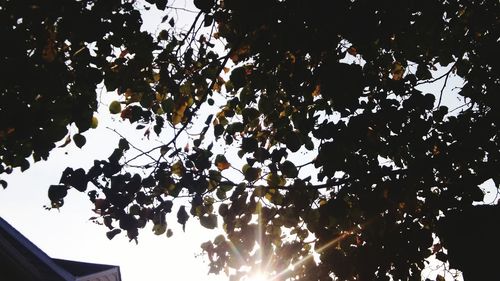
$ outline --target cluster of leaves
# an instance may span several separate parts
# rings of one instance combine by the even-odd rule
[[[255,236],[251,225],[231,227],[251,211],[256,198],[246,199],[247,205],[232,215],[223,215],[229,240],[232,244],[247,243],[246,254],[252,253],[253,244],[247,241],[252,236],[265,252],[266,262],[278,273],[296,263],[297,258],[306,259],[309,252],[300,250],[307,246],[302,235],[287,244],[273,236],[275,227],[288,228],[294,234],[299,226],[315,235],[315,251],[320,253],[320,263],[300,263],[289,276],[303,280],[328,280],[332,276],[344,280],[359,280],[419,279],[427,257],[437,253],[441,260],[465,271],[466,277],[487,276],[491,271],[482,275],[463,264],[469,257],[453,241],[457,241],[449,223],[439,217],[469,208],[473,202],[481,202],[485,196],[478,185],[491,178],[499,186],[498,91],[499,87],[498,62],[494,62],[494,51],[498,44],[498,2],[430,1],[417,3],[412,1],[337,1],[330,3],[303,1],[226,1],[214,12],[224,14],[219,24],[219,32],[233,49],[235,60],[253,59],[231,73],[234,98],[228,102],[224,111],[241,112],[242,148],[273,174],[287,175],[278,169],[286,158],[272,157],[281,148],[294,153],[302,147],[313,149],[311,138],[319,141],[313,165],[319,170],[317,179],[327,183],[316,185],[295,177],[288,186],[268,181],[268,188],[278,185],[280,199],[269,198],[271,216],[260,221],[266,231]],[[470,102],[457,116],[448,115],[449,109],[441,104],[443,90],[425,94],[418,90],[418,85],[441,79],[447,81],[450,75],[457,75],[465,81],[459,93]],[[231,264],[231,248],[216,242],[207,252],[215,257],[212,265],[219,269]],[[437,234],[449,251],[450,258],[433,248],[433,234]],[[432,67],[450,67],[446,74],[433,80]],[[360,62],[349,64],[340,61],[347,55],[356,57]],[[234,136],[232,124],[224,126],[223,135]],[[464,228],[477,224],[475,220],[462,218]],[[275,148],[272,154],[256,153],[262,147]],[[491,215],[481,220],[486,224],[494,222]],[[257,144],[245,147],[249,137]],[[383,165],[381,159],[390,160],[391,165]],[[244,256],[246,264],[254,257]],[[255,178],[246,178],[250,184]]]
[[[79,131],[72,137],[80,148],[85,144],[85,137],[80,134],[97,125],[97,120],[92,116],[97,109],[96,87],[105,77],[111,90],[119,88],[122,93],[129,87],[144,87],[144,82],[151,74],[153,39],[149,34],[140,31],[142,21],[140,13],[129,3],[123,3],[119,0],[110,1],[52,1],[48,4],[37,1],[0,1],[1,33],[10,42],[0,45],[1,58],[0,107],[0,174],[5,172],[10,173],[13,168],[20,167],[23,171],[30,166],[29,158],[33,157],[34,161],[45,160],[56,143],[68,135],[68,125],[75,123]],[[118,48],[131,50],[135,55],[132,59],[126,59],[115,54]]]
[[[15,109],[44,122],[64,121],[61,128],[74,121],[82,132],[90,126],[95,103],[94,86],[102,80],[108,91],[116,90],[125,97],[125,108],[115,102],[109,109],[139,127],[150,126],[158,136],[167,125],[176,128],[174,135],[160,146],[144,152],[123,138],[107,160],[97,160],[89,171],[67,168],[59,185],[51,186],[48,193],[54,207],[60,207],[69,187],[88,192],[101,221],[109,228],[110,239],[124,229],[131,240],[151,221],[154,233],[172,235],[166,224],[167,215],[177,208],[177,221],[185,227],[190,216],[198,217],[200,224],[212,230],[221,224],[226,234],[201,245],[210,259],[210,272],[217,273],[230,269],[236,279],[245,273],[242,269],[263,267],[276,278],[294,280],[420,280],[426,259],[432,255],[463,271],[467,278],[492,277],[493,271],[477,271],[477,264],[489,258],[478,252],[471,263],[467,252],[459,249],[469,238],[458,239],[455,230],[482,229],[472,237],[483,239],[498,213],[498,207],[477,209],[472,204],[483,201],[484,193],[478,186],[491,178],[498,187],[500,166],[499,111],[498,91],[500,82],[498,60],[494,60],[498,45],[500,4],[496,1],[333,1],[273,0],[247,1],[194,1],[200,11],[189,31],[179,35],[174,28],[160,32],[157,38],[140,31],[140,15],[133,5],[106,1],[87,1],[44,7],[7,4],[0,12],[9,14],[6,30],[21,37],[22,46],[4,52],[6,64],[23,61],[43,83],[61,89],[47,92],[41,85],[24,83],[18,73],[2,85],[2,98],[17,105],[0,106],[0,115]],[[50,132],[43,124],[21,126],[18,119],[1,118],[0,134],[2,165],[16,167],[12,159],[46,156],[55,141],[65,136],[65,130],[42,141],[38,138]],[[466,101],[458,114],[441,103],[449,76],[463,78],[459,93]],[[177,138],[197,119],[203,128],[185,147]],[[202,116],[201,106],[214,104],[212,93],[216,92],[226,100],[217,113]],[[239,149],[232,157],[214,152],[214,143]],[[75,14],[100,28],[68,26]],[[424,94],[419,85],[445,81],[443,87]],[[213,48],[215,39],[224,39],[227,54],[218,54]],[[235,65],[226,79],[221,75],[229,58]],[[216,33],[198,36],[202,26],[218,28]],[[187,195],[190,199],[190,209],[174,204]],[[301,164],[300,152],[315,156],[313,161]],[[438,78],[432,69],[446,67],[450,69]],[[166,1],[147,1],[165,10]],[[41,71],[59,82],[39,78]],[[64,100],[45,99],[48,93]],[[231,176],[230,169],[240,172],[241,177]],[[40,13],[19,19],[28,11]],[[112,52],[114,46],[123,49],[119,55]],[[89,52],[90,43],[96,43],[97,50]],[[63,116],[44,115],[64,111]],[[305,175],[305,168],[317,172]],[[22,127],[31,130],[23,136]],[[311,259],[313,251],[320,259]],[[131,164],[144,159],[145,164]]]

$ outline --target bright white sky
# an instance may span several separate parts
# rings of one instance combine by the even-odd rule
[[[87,144],[82,151],[72,144],[64,148],[55,149],[47,162],[37,163],[24,173],[15,173],[5,178],[9,184],[8,188],[0,191],[0,215],[51,257],[88,262],[119,265],[123,281],[148,280],[228,280],[222,276],[217,279],[212,275],[207,277],[208,267],[203,258],[195,258],[196,254],[201,252],[199,244],[216,236],[218,232],[205,230],[192,217],[188,222],[184,234],[174,215],[167,219],[168,226],[173,229],[174,234],[170,239],[164,235],[156,236],[152,233],[150,224],[139,233],[139,245],[128,241],[123,232],[110,241],[105,235],[106,227],[96,225],[88,219],[96,215],[90,210],[92,206],[86,195],[71,189],[60,212],[56,210],[47,211],[42,207],[50,203],[47,196],[48,185],[58,183],[61,173],[66,166],[75,167],[87,167],[91,165],[95,157],[106,158],[117,142],[117,136],[102,126],[100,128],[84,135],[89,136]]]

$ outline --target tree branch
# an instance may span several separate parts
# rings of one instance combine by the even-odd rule
[[[189,29],[186,33],[183,39],[182,39],[176,52],[176,56],[177,56],[180,49],[183,44],[184,46],[184,44],[189,36],[189,35],[194,29],[199,18],[203,13],[204,12],[200,11],[195,18],[192,24]]]
[[[166,8],[169,8],[175,10],[179,10],[191,13],[196,13],[196,11],[191,10],[184,8],[181,7],[169,6],[167,4]]]
[[[430,84],[435,82],[445,77],[448,77],[451,72],[452,72],[456,65],[458,61],[458,59],[451,67],[447,72],[440,76],[436,78],[423,81],[418,82],[414,85],[416,86],[424,84]]]
[[[451,69],[450,67],[450,70],[446,73],[446,77],[443,85],[441,89],[439,98],[437,106],[438,108],[441,104],[442,98],[444,90],[447,84],[448,78],[449,80],[449,75],[451,72],[451,71],[454,67],[453,65]]]
[[[314,185],[308,185],[304,186],[309,189],[319,190],[317,189],[336,187],[343,185],[352,181],[356,180],[356,178],[341,178],[337,179],[328,180],[326,183]],[[279,186],[269,186],[252,184],[248,184],[244,187],[248,189],[263,188],[273,189],[286,190],[292,190],[294,189],[293,185]],[[408,171],[408,169],[399,169],[392,171],[388,174],[382,176],[382,177],[402,174]],[[218,182],[221,183],[235,187],[239,185],[225,177],[223,178],[227,180],[223,182]],[[212,180],[216,180],[213,178],[207,177]]]
[[[109,127],[106,127],[107,129],[112,131],[122,138],[122,139],[126,140],[129,145],[133,148],[137,150],[143,154],[141,155],[146,155],[154,161],[156,161],[153,157],[146,153],[142,150],[139,148],[135,146],[130,142],[122,135],[117,131],[116,130]],[[129,160],[125,162],[128,163],[133,160]]]
[[[130,162],[144,155],[152,152],[165,146],[169,146],[175,142],[181,133],[185,130],[189,123],[191,123],[192,119],[195,114],[200,108],[204,101],[212,91],[212,89],[216,82],[219,75],[223,70],[229,59],[229,55],[233,50],[231,49],[228,54],[224,58],[223,62],[222,62],[217,70],[215,76],[211,80],[211,82],[205,93],[203,95],[199,102],[192,104],[196,104],[192,111],[191,115],[189,115],[186,121],[182,126],[174,135],[170,141],[166,144],[154,147],[147,151],[144,151],[128,160],[127,162]]]

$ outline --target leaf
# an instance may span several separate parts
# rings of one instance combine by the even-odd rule
[[[272,202],[272,197],[273,199],[274,194],[276,194],[276,189],[272,188],[270,188],[266,193],[264,197],[269,201]]]
[[[112,101],[109,106],[109,110],[111,114],[117,114],[121,112],[122,111],[121,104],[120,102],[115,100],[116,101]]]
[[[226,190],[225,192],[224,190],[220,188],[218,189],[217,189],[216,193],[216,197],[221,200],[223,200],[227,198]],[[213,187],[212,188],[212,189],[216,187],[215,186]]]
[[[86,143],[86,139],[83,135],[79,134],[75,134],[73,137],[73,140],[75,144],[78,148],[82,148],[85,144]]]
[[[168,2],[168,0],[156,0],[155,2],[157,9],[159,9],[161,11],[165,10]]]
[[[114,229],[112,230],[107,232],[106,235],[109,240],[112,240],[117,234],[121,233],[121,230],[119,229]]]
[[[84,169],[80,168],[77,169],[67,174],[67,175],[64,179],[60,182],[68,185],[71,186],[81,192],[83,192],[86,190],[88,182],[89,181],[86,174]]]
[[[137,230],[138,224],[138,222],[134,215],[128,214],[123,214],[119,220],[119,227],[124,230],[128,231],[132,231]]]
[[[246,81],[246,72],[244,67],[239,67],[232,70],[230,76],[230,80],[232,84],[233,87],[237,90],[245,85]],[[226,81],[226,90],[228,86]]]
[[[181,177],[184,172],[184,168],[185,170],[183,163],[179,160],[171,166],[171,172],[176,175]]]
[[[153,130],[158,137],[160,135],[162,131],[162,127],[158,124],[157,124],[153,126]],[[162,109],[160,108],[157,110],[161,111]]]
[[[0,180],[0,184],[4,190],[5,189],[6,189],[8,185],[6,181],[4,180]]]
[[[417,78],[423,80],[431,79],[432,77],[432,75],[430,71],[425,64],[419,64],[417,68],[416,75]]]
[[[222,177],[221,173],[219,172],[221,171],[213,170],[209,170],[209,179],[214,181],[218,183],[221,181]]]
[[[157,223],[159,224],[154,224],[152,231],[153,231],[155,235],[161,235],[166,232],[167,228],[167,224],[165,223]]]
[[[188,106],[188,102],[184,102],[175,108],[175,110],[172,116],[172,123],[174,126],[180,123],[184,117],[185,110],[186,110]]]
[[[244,152],[247,153],[254,152],[258,147],[258,142],[255,138],[251,137],[247,137],[249,138],[243,138],[241,147]]]
[[[94,206],[95,210],[104,210],[106,209],[108,205],[108,201],[106,199],[98,198],[94,200]],[[110,220],[110,217],[104,217],[106,222],[106,218],[109,218]]]
[[[121,138],[118,145],[119,149],[124,150],[128,150],[130,147],[129,143],[125,138]]]
[[[96,129],[98,126],[99,121],[97,117],[93,116],[91,120],[91,125],[89,126],[93,129]]]
[[[177,222],[182,225],[183,229],[183,231],[185,231],[185,227],[187,220],[188,222],[189,216],[185,209],[185,206],[180,206],[180,207],[177,213]]]
[[[214,17],[208,14],[206,14],[204,18],[204,27],[208,27],[212,25],[214,22]]]
[[[164,156],[170,149],[171,148],[166,145],[162,145],[164,146],[161,146],[160,151],[161,156]]]
[[[254,181],[260,178],[261,174],[261,169],[259,168],[249,167],[244,171],[244,175],[245,179],[246,180],[250,182]]]
[[[215,164],[220,171],[228,169],[230,167],[230,163],[229,163],[224,155],[218,154],[215,159]]]
[[[320,198],[319,203],[320,206],[322,206],[328,203],[328,201],[326,199],[322,198]]]
[[[187,82],[183,84],[179,87],[179,93],[183,96],[191,96],[194,90],[192,84],[188,82]]]
[[[314,91],[311,93],[312,97],[318,97],[321,93],[321,87],[319,83],[317,86],[316,84]]]
[[[21,171],[22,172],[23,172],[27,170],[30,166],[30,164],[28,160],[24,159],[23,158],[20,165]]]
[[[203,12],[208,13],[213,5],[215,4],[215,1],[213,0],[194,0],[194,2],[193,2],[196,8],[197,8]]]
[[[436,259],[440,260],[438,261],[446,262],[448,261],[448,257],[447,254],[446,254],[442,252],[437,252],[436,255]]]
[[[59,146],[61,148],[66,147],[70,142],[71,144],[71,139],[70,135],[68,135],[65,140],[64,143]]]
[[[47,62],[50,63],[54,61],[57,55],[57,51],[55,39],[56,39],[56,32],[53,30],[48,30],[49,36],[44,47],[42,51],[42,59]]]
[[[257,120],[260,114],[260,113],[256,108],[250,107],[248,107],[242,110],[242,116],[245,123],[245,124]]]
[[[351,56],[355,56],[359,53],[357,53],[357,49],[356,48],[351,46],[351,47],[348,48],[347,51]]]
[[[230,80],[229,80],[225,82],[224,85],[226,89],[227,92],[229,93],[233,91],[234,89],[234,85],[232,81]]]
[[[285,138],[284,142],[289,150],[293,152],[297,152],[300,148],[302,144],[300,139],[299,134],[293,131],[289,131],[285,136]]]
[[[282,181],[282,177],[281,177],[277,174],[272,172],[267,175],[266,180],[269,186],[281,186],[283,182]]]
[[[280,165],[280,169],[284,176],[290,178],[296,178],[298,175],[298,170],[296,166],[290,161],[286,160]]]
[[[405,69],[401,63],[396,61],[396,62],[393,63],[391,71],[392,77],[393,80],[397,81],[401,80],[405,71]]]
[[[67,194],[68,187],[65,185],[51,185],[50,187],[49,185],[48,195],[49,199],[53,202],[55,202],[59,201],[64,198]]]
[[[200,224],[204,227],[208,229],[215,229],[217,226],[217,216],[214,214],[209,214],[208,216],[204,216],[200,217]]]

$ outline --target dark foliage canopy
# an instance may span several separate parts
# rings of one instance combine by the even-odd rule
[[[194,5],[200,10],[188,31],[179,31],[173,18],[163,18],[166,28],[154,35],[141,30],[141,9],[172,10],[166,0],[126,1],[115,0],[51,1],[0,1],[0,27],[3,40],[0,50],[0,174],[29,168],[30,162],[46,159],[57,142],[68,136],[68,126],[75,123],[80,133],[71,136],[75,144],[85,150],[84,132],[96,125],[96,86],[102,82],[108,92],[117,91],[124,99],[110,104],[110,110],[136,126],[138,134],[153,132],[162,138],[163,144],[143,152],[123,137],[109,156],[96,161],[90,170],[67,168],[58,184],[50,186],[48,193],[54,209],[62,206],[69,188],[87,193],[100,217],[96,219],[107,227],[110,240],[123,230],[131,241],[138,238],[139,230],[152,223],[155,234],[172,234],[165,221],[171,211],[183,227],[194,216],[206,228],[223,227],[225,234],[201,245],[210,260],[210,272],[217,273],[228,269],[235,280],[262,266],[277,280],[419,280],[430,255],[462,271],[467,280],[495,280],[495,258],[500,249],[498,239],[499,205],[485,205],[481,184],[492,179],[496,190],[500,185],[499,88],[500,3],[496,0],[367,1],[359,0],[314,1],[296,0],[194,0]],[[453,76],[463,82],[453,86],[462,102],[455,109],[445,102],[451,94],[449,81]],[[180,199],[188,197],[190,206],[179,205]],[[187,142],[178,137],[190,131]],[[214,147],[224,147],[220,154]]]

